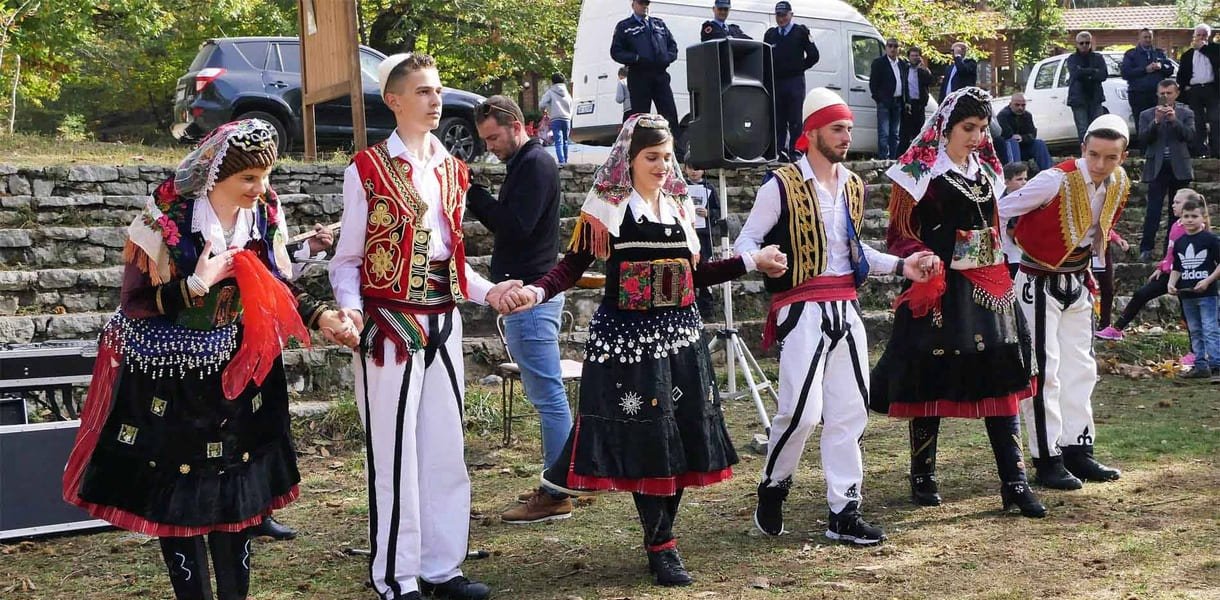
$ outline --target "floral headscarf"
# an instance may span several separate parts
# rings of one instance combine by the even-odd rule
[[[593,185],[581,208],[581,214],[571,241],[569,250],[590,249],[596,257],[605,258],[609,253],[609,237],[617,237],[633,190],[629,152],[632,136],[637,127],[669,129],[668,121],[658,114],[635,114],[624,123],[605,163],[595,172]],[[699,253],[699,243],[693,227],[694,208],[689,199],[687,187],[676,159],[671,157],[669,163],[669,173],[662,187],[663,201],[675,202],[674,212],[678,215],[679,223],[683,228],[693,255]]]
[[[992,97],[985,91],[976,87],[965,87],[949,94],[939,108],[925,123],[921,131],[903,155],[886,171],[886,175],[897,185],[906,190],[917,203],[922,198],[930,181],[950,168],[951,162],[938,160],[945,152],[948,120],[959,99],[967,95],[982,103],[989,104]],[[992,189],[998,195],[1003,188],[1000,184],[1002,168],[996,154],[989,130],[984,130],[982,144],[974,151],[974,157],[978,162],[984,175],[992,182]]]
[[[236,146],[248,152],[256,152],[275,147],[275,129],[265,121],[257,119],[245,119],[224,124],[214,130],[189,154],[180,162],[175,171],[174,180],[175,193],[193,200],[204,199],[216,184],[218,172],[230,147]]]

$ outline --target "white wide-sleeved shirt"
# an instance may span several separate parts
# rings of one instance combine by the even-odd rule
[[[360,273],[364,258],[368,212],[368,202],[357,167],[353,162],[345,171],[343,187],[344,203],[341,234],[336,245],[335,255],[329,266],[330,280],[338,307],[364,310],[360,290]],[[389,155],[393,158],[404,158],[411,165],[411,181],[428,207],[423,221],[431,231],[429,258],[432,262],[450,260],[453,253],[451,235],[440,206],[441,188],[436,171],[450,155],[434,135],[428,134],[432,157],[425,163],[408,150],[396,131],[386,141]],[[465,270],[469,300],[483,305],[492,284],[467,264],[458,266]]]
[[[848,212],[845,190],[850,173],[842,164],[836,164],[837,184],[833,193],[821,182],[817,180],[807,158],[802,158],[797,164],[805,181],[813,180],[826,234],[827,267],[823,275],[843,275],[852,273],[848,240]],[[734,250],[743,256],[760,248],[764,237],[778,222],[781,210],[780,184],[777,177],[773,177],[760,188],[750,213],[734,245]],[[866,243],[862,243],[863,250],[870,267],[870,273],[892,274],[899,257],[877,251]]]
[[[1000,221],[1005,222],[1010,218],[1023,215],[1048,204],[1059,194],[1066,174],[1058,169],[1048,169],[1040,172],[1021,188],[1004,196],[999,202]],[[1084,248],[1096,245],[1101,212],[1105,202],[1107,189],[1111,185],[1117,185],[1116,178],[1113,173],[1099,184],[1095,184],[1089,176],[1085,159],[1076,159],[1076,167],[1084,176],[1091,212],[1091,225],[1077,247]]]

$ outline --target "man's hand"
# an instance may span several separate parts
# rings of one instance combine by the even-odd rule
[[[334,236],[331,230],[320,224],[314,224],[315,236],[308,240],[311,256],[318,254],[327,250],[333,245]]]
[[[355,349],[359,342],[360,332],[355,326],[353,321],[343,311],[333,310],[327,310],[320,315],[318,322],[320,330],[327,341]]]
[[[1158,106],[1154,112],[1154,122],[1158,124],[1162,122],[1165,118],[1166,114],[1166,107],[1162,106]]]
[[[1120,238],[1115,242],[1118,246],[1123,252],[1127,252],[1130,247],[1129,243],[1123,238]]]
[[[1193,291],[1197,293],[1202,293],[1208,288],[1210,284],[1205,280],[1201,280],[1193,286]]]
[[[903,265],[903,276],[912,281],[917,282],[925,282],[943,271],[943,264],[939,257],[930,251],[920,251],[914,253],[906,258]]]
[[[338,310],[346,320],[350,321],[352,325],[358,333],[364,331],[364,322],[362,313],[359,309],[345,308]]]
[[[1159,62],[1150,62],[1146,67],[1146,72],[1149,73],[1155,72],[1160,70],[1161,66]]]
[[[1176,120],[1176,112],[1175,108],[1171,106],[1166,106],[1165,111],[1166,117],[1168,121],[1172,122]]]
[[[501,314],[507,314],[516,308],[515,296],[509,293],[521,288],[524,283],[520,280],[506,280],[494,286],[487,294],[486,298],[487,304]]]
[[[773,278],[782,276],[788,270],[788,265],[787,256],[779,250],[778,245],[769,245],[754,253],[752,257],[758,270],[762,272],[767,276]]]
[[[506,307],[510,305],[514,308],[508,309],[508,314],[512,314],[524,311],[534,307],[537,303],[537,298],[535,294],[532,290],[521,287],[509,291],[506,295],[504,303]]]

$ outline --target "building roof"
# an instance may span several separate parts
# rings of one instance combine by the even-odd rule
[[[1068,9],[1063,11],[1064,28],[1068,30],[1091,29],[1137,30],[1147,27],[1154,29],[1165,29],[1190,28],[1179,25],[1177,21],[1177,9],[1173,4],[1156,6],[1135,6]]]

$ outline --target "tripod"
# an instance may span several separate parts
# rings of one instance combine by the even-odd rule
[[[749,394],[753,400],[766,435],[770,435],[770,421],[760,393],[763,389],[768,392],[774,402],[778,405],[778,395],[775,387],[760,367],[757,361],[740,337],[733,320],[732,281],[722,283],[725,312],[725,327],[716,331],[715,337],[709,345],[711,351],[716,351],[721,343],[725,343],[726,361],[728,370],[726,398],[737,399]],[[722,218],[728,215],[726,180],[723,167],[719,171],[719,205]],[[733,256],[726,225],[726,229],[720,241],[722,257],[728,258]],[[736,372],[739,367],[746,381],[746,389],[738,392]]]

